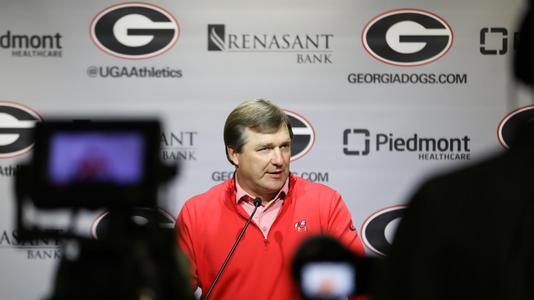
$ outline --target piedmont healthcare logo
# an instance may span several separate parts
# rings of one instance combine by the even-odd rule
[[[0,159],[7,158],[11,158],[25,153],[31,150],[34,142],[32,132],[36,122],[42,121],[42,119],[38,113],[27,106],[15,102],[7,101],[0,101]],[[6,170],[6,166],[0,169]],[[10,173],[14,175],[15,171]],[[12,167],[12,170],[17,169]]]
[[[471,160],[470,149],[470,137],[466,135],[462,137],[425,137],[418,133],[414,133],[408,136],[398,136],[393,133],[380,133],[372,134],[369,129],[361,128],[354,129],[350,128],[343,131],[343,153],[347,156],[362,157],[367,156],[374,152],[398,153],[400,152],[413,153],[417,155],[418,160]]]
[[[534,122],[534,105],[529,105],[517,109],[507,114],[500,122],[497,128],[497,137],[499,142],[504,148],[509,149],[514,139],[516,138],[520,128],[530,122]]]
[[[207,50],[215,52],[265,53],[295,53],[297,64],[332,64],[332,47],[334,35],[329,33],[268,33],[230,32],[225,24],[208,24],[207,29]]]
[[[397,227],[406,210],[406,206],[395,206],[391,207],[385,208],[374,213],[365,220],[362,229],[362,236],[365,246],[373,252],[382,256],[386,255],[392,244]]]
[[[63,36],[59,32],[47,34],[30,34],[24,33],[22,34],[8,29],[6,32],[0,35],[0,49],[6,49],[11,51],[11,57],[28,57],[51,58],[57,58],[62,57],[63,53],[62,40]]]
[[[480,39],[480,54],[488,56],[496,56],[505,55],[514,51],[509,50],[515,50],[517,44],[520,37],[519,32],[515,32],[511,31],[504,27],[485,27],[480,30],[479,41]]]

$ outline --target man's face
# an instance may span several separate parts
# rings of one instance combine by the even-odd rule
[[[228,147],[229,156],[233,163],[237,166],[236,171],[237,177],[242,188],[252,195],[261,197],[263,201],[270,201],[278,192],[283,186],[289,175],[289,167],[291,152],[291,140],[287,126],[283,125],[277,132],[269,134],[256,132],[249,129],[245,129],[245,143],[240,154]]]

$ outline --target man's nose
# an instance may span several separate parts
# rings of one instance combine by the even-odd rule
[[[275,165],[282,165],[283,163],[283,158],[282,154],[281,149],[277,147],[278,148],[274,148],[272,152],[271,163]]]

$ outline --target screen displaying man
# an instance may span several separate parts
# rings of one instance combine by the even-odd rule
[[[307,181],[290,173],[292,131],[287,115],[276,105],[262,99],[243,102],[233,110],[227,118],[224,128],[224,136],[227,158],[235,167],[234,177],[187,201],[181,211],[176,224],[179,244],[190,260],[194,286],[202,289],[204,298],[240,232],[255,209],[254,199],[261,198],[261,203],[253,217],[251,225],[245,233],[210,295],[211,299],[299,299],[298,287],[292,282],[290,270],[291,260],[299,244],[312,234],[327,233],[340,240],[351,249],[360,254],[364,254],[363,247],[352,221],[351,216],[339,193],[324,185]]]

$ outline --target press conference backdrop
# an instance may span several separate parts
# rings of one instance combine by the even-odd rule
[[[14,227],[12,184],[18,165],[30,157],[32,141],[26,130],[49,116],[157,116],[164,122],[162,160],[182,163],[182,174],[166,191],[161,213],[170,225],[187,199],[230,177],[233,167],[226,161],[221,129],[227,115],[242,100],[261,98],[273,101],[288,112],[295,131],[291,170],[304,178],[331,186],[343,195],[369,255],[382,255],[390,243],[404,204],[415,187],[428,175],[469,164],[504,149],[513,123],[532,114],[528,94],[517,92],[518,86],[510,79],[509,62],[517,40],[516,25],[523,4],[520,0],[506,1],[399,1],[353,0],[327,1],[312,0],[280,1],[164,1],[134,2],[96,1],[2,1],[0,6],[0,264],[4,270],[0,285],[0,298],[5,299],[38,299],[49,291],[54,269],[62,254],[56,241],[44,240],[21,244]],[[82,230],[90,234],[97,230],[99,213],[88,219]]]

